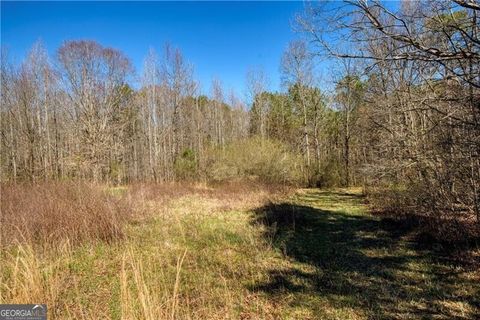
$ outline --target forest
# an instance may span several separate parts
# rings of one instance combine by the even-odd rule
[[[201,90],[202,84],[195,77],[195,68],[177,46],[167,43],[160,49],[146,49],[143,68],[136,71],[128,55],[93,40],[67,40],[50,55],[41,41],[36,42],[21,63],[13,63],[7,48],[1,47],[0,169],[2,217],[1,242],[3,265],[0,303],[22,302],[31,290],[40,301],[47,301],[55,318],[77,317],[79,296],[92,300],[89,289],[75,283],[71,302],[62,301],[63,262],[77,276],[94,271],[97,257],[110,280],[120,272],[112,299],[121,299],[121,308],[92,306],[107,318],[138,319],[218,319],[223,312],[231,319],[402,319],[437,315],[439,319],[473,319],[480,314],[478,301],[480,222],[480,4],[477,0],[403,1],[395,8],[383,1],[349,1],[305,3],[304,11],[295,17],[293,27],[300,37],[288,44],[279,63],[283,91],[269,89],[269,75],[260,67],[245,71],[246,96],[225,89],[220,79],[212,79],[208,95]],[[376,246],[345,248],[333,232],[343,232],[346,240],[371,232],[393,251],[393,229],[414,232],[418,238],[402,241],[434,246],[430,254],[436,258],[446,255],[453,266],[468,264],[467,280],[451,280],[466,289],[464,293],[451,293],[440,275],[435,287],[446,294],[427,292],[416,296],[398,280],[377,289],[392,295],[396,290],[405,294],[373,306],[377,290],[365,286],[366,297],[351,294],[352,303],[333,301],[333,295],[347,295],[345,287],[333,289],[337,280],[350,289],[352,284],[342,282],[359,257],[354,252],[376,250]],[[172,247],[168,253],[153,256],[155,240],[147,235],[158,232]],[[226,267],[221,254],[207,244],[217,244],[246,265]],[[41,247],[52,255],[52,243],[70,262],[53,261],[49,254],[37,258],[32,248]],[[448,268],[437,262],[414,260],[418,278],[425,268]],[[398,269],[398,264],[368,260],[364,257],[365,268]],[[161,284],[154,284],[155,270],[145,266],[164,262]],[[196,291],[201,284],[215,289],[210,297]],[[372,280],[360,271],[351,276],[359,283]],[[335,266],[325,263],[339,254],[346,260]],[[245,222],[251,213],[263,217],[253,224]],[[447,301],[449,296],[459,298],[450,304],[437,305],[432,301]],[[332,288],[323,287],[327,268]],[[240,218],[228,218],[229,212],[242,212]],[[101,241],[88,250],[89,238]],[[431,301],[425,308],[410,301]],[[214,265],[221,266],[219,276],[212,275]],[[278,266],[267,265],[267,259],[278,260]],[[258,284],[266,277],[272,282],[267,286]],[[282,254],[295,262],[280,262]],[[408,256],[413,251],[389,252]],[[191,275],[180,278],[182,267]],[[231,298],[216,305],[219,296]],[[322,251],[327,242],[334,252]],[[254,257],[244,256],[254,246]],[[112,247],[110,241],[128,241]],[[298,275],[311,272],[320,278]],[[220,277],[225,284],[210,284]],[[83,318],[96,318],[86,310]],[[304,238],[311,230],[317,237]],[[214,218],[200,212],[215,212]],[[288,267],[298,273],[288,276]]]

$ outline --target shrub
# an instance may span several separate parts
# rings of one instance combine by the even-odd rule
[[[222,149],[218,149],[210,150],[205,174],[208,179],[214,181],[225,181],[237,178],[256,178],[263,182],[268,183],[297,184],[303,182],[302,164],[302,160],[300,156],[290,152],[286,146],[280,142],[255,137],[239,141],[229,145]]]
[[[175,161],[174,168],[176,177],[182,180],[191,180],[196,177],[197,165],[196,157],[194,151],[191,149],[185,149],[181,155],[177,157]]]
[[[122,227],[130,214],[128,203],[120,198],[110,195],[104,190],[99,187],[84,183],[76,182],[53,182],[37,184],[21,184],[13,185],[7,184],[1,185],[2,193],[0,204],[1,204],[2,219],[0,226],[2,245],[19,242],[27,242],[35,244],[55,244],[62,241],[68,241],[72,243],[76,243],[86,240],[101,240],[110,241],[122,237]]]
[[[417,228],[419,232],[431,239],[444,242],[455,243],[462,243],[477,242],[480,238],[480,225],[476,219],[474,212],[468,210],[448,198],[445,193],[440,192],[441,186],[433,186],[417,181],[403,184],[394,184],[370,186],[365,189],[371,205],[380,214],[402,220]]]
[[[317,172],[310,175],[310,181],[309,185],[318,187],[323,188],[337,187],[342,185],[342,179],[341,164],[333,157],[331,157],[321,162],[320,167]]]

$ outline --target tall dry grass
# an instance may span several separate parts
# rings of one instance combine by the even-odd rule
[[[131,215],[131,209],[128,202],[109,194],[102,187],[80,182],[51,182],[38,184],[1,184],[1,197],[0,204],[1,208],[0,225],[1,244],[4,246],[16,243],[25,243],[45,245],[55,245],[66,240],[71,244],[76,244],[83,241],[96,240],[110,241],[123,237],[122,227]]]
[[[147,320],[164,319],[177,319],[179,299],[178,295],[180,286],[182,266],[187,253],[187,249],[177,257],[174,282],[173,287],[163,286],[152,286],[146,278],[144,270],[144,263],[138,258],[131,248],[123,254],[122,261],[122,266],[120,276],[121,295],[120,300],[122,319],[143,319]],[[159,278],[157,283],[170,281],[163,272],[159,272]]]
[[[213,186],[198,184],[140,184],[113,188],[80,183],[52,183],[33,185],[2,185],[2,219],[1,232],[4,246],[0,247],[0,303],[47,303],[51,319],[198,319],[275,318],[267,315],[276,314],[274,307],[265,297],[249,291],[246,286],[265,276],[267,265],[275,255],[262,237],[263,231],[252,224],[249,210],[275,197],[280,197],[290,190],[279,187],[269,187],[253,182],[231,182]]]
[[[169,202],[182,197],[196,195],[206,199],[213,199],[225,209],[247,209],[252,208],[274,198],[282,197],[291,193],[295,190],[292,186],[273,184],[267,184],[254,180],[231,180],[211,184],[190,182],[172,183],[144,183],[132,184],[128,186],[128,191],[126,195],[131,203],[145,206],[146,203],[153,202],[156,208],[160,206],[167,206]],[[142,213],[149,209],[144,207],[139,208],[135,208]]]
[[[50,253],[35,248],[30,244],[21,244],[16,246],[14,250],[2,250],[0,265],[0,303],[45,303],[52,307],[58,305],[69,282],[68,273],[65,269],[65,263],[71,256],[71,248],[67,241],[65,243]],[[51,255],[48,259],[44,259],[47,254]]]

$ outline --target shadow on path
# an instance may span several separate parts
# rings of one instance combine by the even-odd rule
[[[342,207],[358,209],[363,199],[358,195],[351,193],[312,191],[300,196],[298,203],[284,203],[267,205],[256,210],[255,223],[266,225],[265,237],[273,241],[273,245],[281,251],[289,263],[270,270],[268,279],[251,287],[252,291],[260,291],[282,301],[289,301],[290,306],[307,308],[321,320],[328,314],[326,308],[355,310],[354,314],[373,319],[411,318],[468,319],[480,318],[478,285],[473,285],[468,278],[463,277],[461,268],[435,261],[430,251],[417,249],[408,241],[410,230],[390,220],[382,220],[371,216],[342,211]]]

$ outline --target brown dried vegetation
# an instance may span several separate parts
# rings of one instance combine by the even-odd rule
[[[75,244],[87,240],[95,240],[112,241],[123,236],[123,226],[132,213],[129,203],[123,199],[110,195],[101,187],[86,183],[72,182],[52,182],[37,184],[2,184],[1,189],[1,222],[0,227],[2,246],[22,242],[50,245],[65,241]]]

